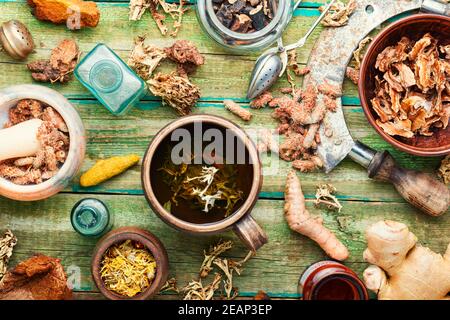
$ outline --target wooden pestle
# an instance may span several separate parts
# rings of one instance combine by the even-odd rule
[[[0,161],[17,158],[32,156],[36,154],[40,147],[40,143],[37,136],[39,127],[42,125],[43,121],[39,119],[33,119],[18,124],[12,127],[0,130]]]

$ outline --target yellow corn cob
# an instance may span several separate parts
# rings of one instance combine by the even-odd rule
[[[80,181],[81,186],[86,187],[94,186],[99,184],[125,171],[132,166],[138,163],[140,159],[140,157],[136,155],[128,155],[126,156],[118,156],[103,160],[98,161],[95,165],[81,176]]]

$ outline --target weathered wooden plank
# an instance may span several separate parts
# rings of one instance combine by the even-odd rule
[[[134,108],[128,115],[120,117],[114,117],[97,102],[87,101],[76,101],[74,104],[79,111],[83,119],[87,130],[88,142],[87,156],[82,170],[87,170],[94,162],[101,158],[119,154],[135,153],[143,155],[153,136],[166,124],[176,118],[175,114],[167,107],[163,107],[156,103],[141,103],[139,108]],[[341,196],[346,199],[354,199],[372,201],[401,201],[400,197],[390,185],[378,183],[369,180],[363,168],[350,161],[346,160],[328,176],[321,173],[313,174],[304,174],[305,184],[312,187],[321,182],[327,181],[336,185]],[[353,135],[375,148],[382,149],[387,148],[393,153],[400,163],[408,167],[429,171],[434,170],[437,166],[438,159],[417,158],[395,150],[382,140],[373,129],[369,127],[360,107],[346,107],[345,112]],[[136,166],[124,174],[97,187],[86,189],[79,187],[77,178],[67,191],[101,193],[114,192],[119,193],[142,194],[140,182],[140,167]],[[253,130],[266,127],[276,127],[276,121],[271,119],[271,109],[254,110],[254,119],[248,124],[233,116],[223,109],[222,105],[214,103],[202,103],[200,107],[194,109],[194,113],[209,113],[225,117],[241,125],[244,129]],[[280,198],[284,189],[284,181],[286,174],[290,168],[290,164],[267,156],[262,156],[264,167],[279,165],[279,173],[264,176],[263,196]],[[274,164],[270,161],[274,159]]]
[[[69,213],[73,204],[85,195],[67,195],[57,196],[45,201],[29,203],[12,202],[4,199],[0,199],[0,229],[11,228],[17,235],[19,240],[11,264],[12,265],[34,253],[39,252],[61,258],[65,267],[81,268],[81,287],[76,290],[92,292],[96,290],[91,279],[89,270],[92,251],[96,241],[81,237],[72,230],[69,219]],[[243,296],[250,296],[262,289],[277,297],[297,297],[296,288],[299,275],[308,265],[326,256],[312,241],[290,231],[283,217],[283,201],[275,201],[259,200],[252,214],[266,231],[270,240],[248,264],[242,276],[236,279],[236,284],[241,290]],[[366,203],[355,201],[345,201],[342,213],[323,212],[324,221],[350,249],[351,256],[346,264],[360,272],[366,267],[361,255],[365,247],[363,231],[369,225],[381,219],[391,219],[405,222],[424,244],[437,251],[442,252],[450,241],[450,215],[435,219],[428,217],[401,203]],[[230,253],[230,257],[243,257],[247,250],[237,241],[235,236],[228,232],[220,235],[207,237],[194,237],[175,231],[164,224],[152,213],[143,196],[95,195],[107,203],[114,215],[114,227],[129,225],[139,226],[151,231],[161,238],[169,253],[171,276],[176,276],[181,286],[195,276],[201,263],[203,249],[222,238],[236,240],[236,246]],[[318,214],[323,210],[315,209],[310,201],[307,206],[314,214]],[[306,192],[311,193],[311,187],[305,186]]]

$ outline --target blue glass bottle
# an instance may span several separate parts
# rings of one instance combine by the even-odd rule
[[[85,198],[76,203],[71,212],[71,222],[74,229],[81,235],[89,237],[99,237],[112,229],[112,218],[106,205],[100,200],[92,198]]]
[[[75,76],[109,111],[115,115],[121,115],[125,113],[145,95],[146,91],[146,86],[144,81],[131,69],[126,64],[117,54],[104,44],[98,44],[78,65],[75,70]]]

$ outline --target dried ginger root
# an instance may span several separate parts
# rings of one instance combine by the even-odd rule
[[[357,6],[356,0],[349,0],[347,5],[340,1],[335,2],[328,13],[321,22],[323,26],[328,27],[340,27],[348,24],[349,18],[355,10]],[[326,8],[323,6],[318,9],[322,12]]]
[[[91,1],[75,0],[27,0],[28,4],[32,9],[33,15],[38,19],[44,21],[50,21],[56,24],[66,24],[67,28],[71,30],[76,30],[85,27],[95,27],[98,25],[100,18],[100,13],[95,2]]]
[[[450,183],[450,155],[447,155],[442,161],[440,167],[438,171],[439,176],[440,175],[446,185]]]
[[[164,103],[174,108],[177,113],[182,116],[188,115],[197,102],[200,98],[200,89],[189,81],[189,79],[172,74],[165,74],[159,73],[152,79],[148,80],[150,91],[155,95],[161,97]]]
[[[145,45],[145,36],[138,36],[135,41],[134,47],[128,60],[128,65],[144,80],[150,80],[155,69],[157,68],[161,61],[167,57],[163,50],[156,47],[152,45]]]
[[[383,300],[428,300],[449,299],[450,285],[450,244],[443,256],[417,244],[417,237],[409,231],[408,227],[402,223],[391,221],[380,221],[370,226],[366,231],[367,248],[364,253],[364,259],[371,264],[364,272],[364,280],[367,287],[378,294],[378,299]]]
[[[32,78],[37,81],[42,82],[50,82],[52,83],[57,82],[66,83],[71,79],[70,75],[72,74],[79,60],[81,54],[77,44],[73,39],[64,39],[53,49],[49,60],[40,60],[32,62],[27,65],[28,69],[32,72]]]
[[[245,121],[250,121],[252,118],[252,113],[231,100],[224,100],[223,104],[224,102],[225,109],[229,111],[240,118]]]
[[[113,177],[122,173],[131,167],[135,165],[140,161],[140,157],[136,155],[130,154],[132,155],[120,156],[112,157],[104,160],[100,160],[90,169],[81,176],[80,181],[80,185],[83,187],[89,187],[97,185]]]
[[[287,178],[285,194],[285,205],[284,209],[285,213],[285,217],[291,229],[303,235],[308,237],[314,241],[332,258],[341,261],[347,259],[349,255],[348,249],[341,243],[331,231],[324,226],[321,218],[312,218],[306,208],[304,196],[301,187],[300,181],[295,172],[296,171],[290,171]]]

